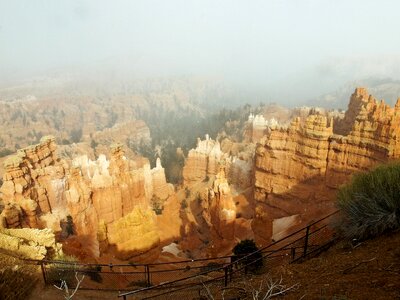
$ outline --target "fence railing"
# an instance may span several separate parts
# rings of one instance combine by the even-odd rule
[[[193,275],[206,271],[211,271],[231,263],[231,256],[223,256],[212,258],[186,260],[170,262],[149,264],[90,264],[75,262],[40,260],[24,260],[30,263],[40,265],[44,282],[49,285],[58,284],[63,280],[68,284],[68,287],[74,288],[76,283],[75,274],[80,275],[85,275],[85,278],[80,285],[79,289],[108,290],[123,291],[152,286],[165,282],[187,277]]]
[[[172,262],[148,264],[89,264],[60,261],[30,261],[34,263],[40,265],[45,283],[58,285],[62,279],[72,288],[77,284],[75,275],[86,275],[80,285],[79,289],[110,290],[119,291],[119,297],[126,299],[131,296],[137,296],[141,299],[162,297],[164,299],[168,295],[172,297],[192,294],[198,297],[205,283],[217,286],[226,286],[235,278],[248,272],[257,261],[262,260],[264,268],[268,269],[286,262],[294,262],[317,253],[333,241],[333,231],[328,224],[338,214],[335,212],[302,228],[283,238],[249,255],[241,257],[232,256],[176,261]]]
[[[330,225],[339,212],[335,211],[327,216],[316,221],[265,247],[243,257],[231,257],[231,262],[218,268],[182,278],[152,286],[134,290],[128,292],[120,293],[119,297],[126,299],[131,296],[136,296],[142,299],[149,299],[161,297],[164,299],[168,296],[174,298],[181,296],[194,298],[199,297],[207,284],[209,290],[212,287],[227,287],[231,281],[242,276],[252,269],[261,261],[263,262],[263,267],[266,271],[276,266],[286,263],[292,263],[319,253],[321,251],[329,246],[335,240],[334,231]]]

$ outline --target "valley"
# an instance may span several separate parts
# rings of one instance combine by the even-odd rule
[[[21,138],[18,152],[3,157],[3,180],[1,188],[1,223],[3,228],[49,228],[54,232],[56,242],[62,244],[62,252],[84,262],[109,263],[127,262],[148,263],[229,255],[233,247],[239,240],[254,239],[259,246],[264,246],[319,217],[335,210],[334,200],[338,187],[350,180],[353,173],[365,171],[379,164],[399,158],[400,152],[399,136],[400,108],[398,101],[393,108],[376,99],[364,88],[357,88],[351,96],[346,112],[312,107],[284,108],[275,104],[217,109],[211,113],[191,96],[179,101],[175,94],[165,97],[155,107],[148,96],[141,103],[136,96],[114,97],[103,108],[98,100],[84,101],[66,100],[53,108],[54,112],[46,116],[39,113],[53,111],[43,108],[43,100],[2,101],[17,111],[15,132],[38,130],[49,135]],[[81,131],[80,140],[64,142],[62,138],[73,140],[75,136],[67,133],[76,130]],[[14,131],[3,131],[3,135],[14,141]],[[152,114],[140,113],[148,105],[153,108]],[[114,120],[108,120],[110,108],[113,112]],[[181,105],[167,104],[174,98]],[[66,125],[59,128],[54,125],[56,121]],[[54,120],[45,124],[51,114]],[[64,118],[59,118],[60,111],[64,111]],[[2,121],[3,127],[12,121]],[[176,110],[168,110],[169,105]],[[43,255],[49,258],[50,252]]]

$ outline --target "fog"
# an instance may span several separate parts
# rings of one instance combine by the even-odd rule
[[[400,20],[398,16],[400,5],[398,1],[303,0],[225,1],[207,0],[157,1],[149,0],[137,1],[35,0],[15,1],[0,0],[0,81],[4,84],[50,74],[59,73],[97,71],[90,74],[110,73],[128,77],[161,76],[209,76],[222,78],[240,90],[277,102],[294,103],[308,99],[333,90],[350,81],[374,78],[385,78],[400,79],[400,40],[399,36]]]

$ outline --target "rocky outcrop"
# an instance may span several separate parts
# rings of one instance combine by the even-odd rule
[[[329,138],[333,132],[332,120],[327,120],[326,116],[318,115],[311,115],[302,123],[300,118],[295,118],[288,129],[271,129],[270,133],[265,139],[264,144],[259,144],[256,151],[256,157],[255,164],[256,168],[255,175],[255,198],[260,201],[264,200],[270,194],[281,194],[295,186],[299,183],[314,177],[323,176],[326,171],[326,159],[329,149]]]
[[[4,206],[3,210],[0,215],[0,227],[7,228],[17,228],[21,227],[21,225],[23,217],[22,212],[20,206],[16,203],[8,202],[10,203],[6,203],[5,208]]]
[[[35,213],[40,214],[48,213],[57,208],[62,206],[61,197],[65,187],[65,173],[68,166],[64,161],[57,159],[55,154],[56,148],[54,137],[44,137],[39,144],[35,145],[19,150],[17,154],[7,159],[4,163],[5,169],[5,173],[3,177],[3,184],[0,189],[2,198],[5,203],[10,202],[17,203],[21,208],[23,213],[28,216],[24,225],[35,227],[37,225],[34,217]]]
[[[81,157],[74,160],[69,184],[69,188],[66,192],[67,203],[84,203],[81,210],[77,210],[79,205],[70,205],[70,212],[74,211],[73,215],[77,216],[81,224],[92,224],[95,230],[90,230],[86,225],[86,230],[101,236],[103,231],[112,233],[111,238],[107,234],[103,240],[108,239],[117,249],[117,256],[125,258],[129,255],[134,255],[135,251],[148,251],[149,244],[146,236],[134,236],[135,249],[129,249],[131,237],[126,233],[124,242],[120,239],[114,238],[116,234],[115,227],[116,222],[123,222],[118,224],[125,224],[123,220],[136,220],[135,227],[140,228],[146,224],[140,224],[140,217],[127,218],[138,206],[148,213],[153,213],[151,209],[151,200],[155,195],[164,201],[174,194],[174,187],[166,182],[164,170],[159,159],[156,168],[150,170],[150,165],[146,164],[143,168],[137,169],[135,163],[125,158],[121,144],[114,144],[111,149],[111,156],[109,162],[103,154],[94,162],[85,157]],[[87,214],[87,209],[93,209],[94,214]],[[97,228],[98,223],[104,224],[104,228]],[[155,247],[157,243],[150,244]],[[143,243],[139,242],[143,238]]]
[[[53,256],[62,255],[62,248],[61,244],[56,243],[54,233],[49,229],[44,229],[42,230],[26,228],[20,229],[0,229],[0,249],[26,259],[43,259],[48,256],[49,251]]]
[[[197,147],[189,151],[187,160],[183,169],[184,184],[188,185],[208,179],[211,176],[215,176],[218,171],[218,163],[221,159],[223,155],[222,151],[221,151],[219,142],[211,139],[207,134],[205,140],[200,140],[200,138],[197,139]]]
[[[254,148],[250,145],[244,146],[239,143],[234,143],[226,139],[223,141],[224,151],[222,151],[220,143],[211,139],[207,134],[204,140],[198,139],[197,146],[196,148],[190,150],[183,169],[184,184],[188,186],[204,181],[215,178],[215,177],[219,171],[221,161],[224,164],[228,181],[236,186],[240,189],[245,189],[251,186],[252,181],[253,159]]]
[[[348,109],[343,119],[334,121],[323,114],[311,114],[305,118],[298,117],[293,120],[289,128],[271,128],[257,147],[255,161],[255,198],[258,202],[258,214],[259,218],[275,224],[281,224],[273,221],[283,218],[292,217],[298,225],[302,221],[292,216],[299,215],[303,221],[317,216],[321,211],[325,211],[332,206],[332,200],[335,196],[335,189],[349,180],[351,175],[357,172],[366,170],[378,164],[400,157],[400,99],[394,108],[390,108],[382,101],[378,101],[368,94],[364,88],[357,88],[351,97]],[[269,238],[264,234],[260,233],[267,240],[271,238],[273,230],[268,230]],[[253,226],[257,227],[257,219]]]
[[[232,240],[235,234],[234,230],[236,217],[236,208],[225,173],[225,166],[221,165],[219,171],[213,184],[213,187],[208,190],[207,198],[202,201],[203,210],[202,215],[211,229],[212,227],[220,239]]]
[[[266,119],[265,119],[263,115],[258,115],[250,114],[248,118],[246,131],[245,134],[245,138],[250,142],[255,143],[259,142],[268,131],[272,128],[272,129],[278,127],[279,124],[275,118],[271,118],[270,120]]]
[[[225,172],[225,165],[221,162],[219,165],[219,171],[215,177],[206,182],[202,182],[196,185],[196,189],[191,191],[197,194],[190,196],[186,195],[185,205],[181,206],[180,217],[182,221],[181,232],[181,240],[179,244],[180,248],[190,256],[199,257],[212,257],[224,255],[228,255],[236,242],[237,241],[236,230],[239,226],[236,216],[237,212],[237,208]],[[239,234],[243,234],[243,230],[239,228]]]
[[[85,244],[95,256],[100,255],[100,250],[107,251],[108,232],[112,232],[116,222],[122,220],[138,207],[152,214],[151,199],[156,196],[162,201],[166,201],[174,192],[174,187],[166,182],[164,170],[159,159],[156,168],[151,169],[148,162],[138,169],[136,162],[126,159],[121,144],[112,144],[109,161],[103,154],[94,162],[85,156],[76,157],[69,166],[66,161],[58,159],[55,153],[56,146],[53,138],[49,137],[42,140],[40,144],[22,150],[6,162],[6,172],[4,176],[4,183],[0,190],[5,206],[1,214],[2,225],[9,228],[22,227],[51,228],[57,231],[61,230],[61,223],[65,224],[68,215],[72,217],[74,232],[85,239]],[[149,244],[144,236],[143,251],[148,251]],[[119,247],[120,240],[113,238],[113,234],[111,238],[115,247]],[[140,249],[142,243],[138,243],[136,250]],[[142,237],[135,237],[136,244]],[[134,218],[136,223],[141,218]],[[142,224],[135,224],[139,229]],[[151,243],[155,248],[157,243]]]
[[[349,107],[342,122],[338,122],[337,133],[349,133],[345,136],[338,135],[332,136],[327,161],[326,184],[331,187],[337,188],[341,184],[349,180],[351,174],[357,171],[364,171],[380,163],[400,157],[400,98],[397,102],[394,108],[387,106],[383,100],[379,101],[372,96],[368,94],[367,90],[359,87],[352,96],[350,100]]]
[[[150,130],[144,121],[140,120],[134,120],[129,122],[119,123],[115,124],[112,128],[106,128],[101,131],[97,131],[92,134],[91,139],[95,141],[96,143],[104,145],[109,145],[117,142],[128,141],[135,144],[140,142],[145,143],[149,143],[151,139],[150,136]]]
[[[115,245],[116,249],[116,256],[121,259],[128,259],[140,255],[158,247],[160,243],[160,239],[155,221],[155,213],[150,208],[146,207],[135,206],[135,208],[127,215],[119,219],[107,228],[107,238],[110,245]],[[155,253],[157,257],[159,253]]]

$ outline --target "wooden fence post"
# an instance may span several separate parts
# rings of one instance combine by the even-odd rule
[[[224,286],[227,287],[228,283],[228,268],[226,265],[224,268],[224,278],[225,276],[224,280],[225,278],[224,282]]]
[[[44,265],[44,262],[42,261],[40,262],[42,274],[45,286],[47,284],[47,280],[46,273]]]
[[[291,256],[292,262],[295,258],[296,254],[296,249],[297,248],[293,247],[291,249]]]
[[[147,287],[150,287],[151,285],[151,278],[150,269],[149,265],[145,265],[146,281]]]
[[[303,256],[306,256],[307,252],[308,245],[309,233],[310,229],[310,225],[309,224],[306,228],[305,241],[304,247]]]

